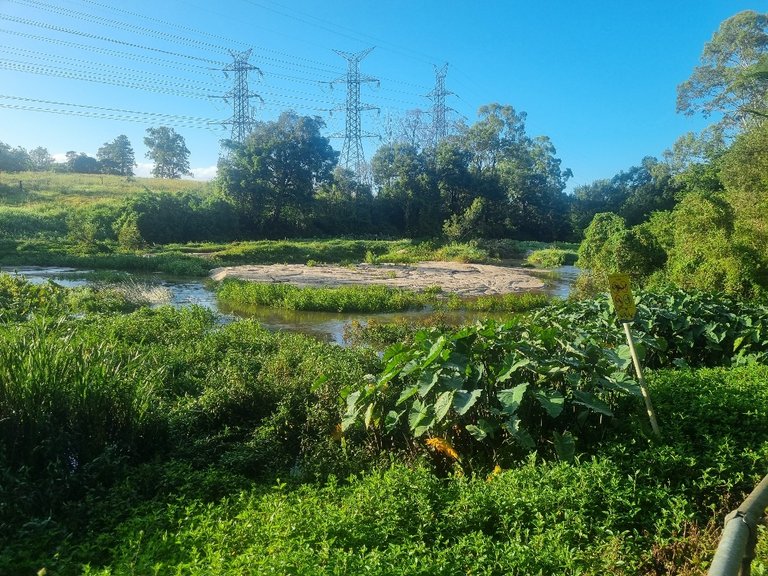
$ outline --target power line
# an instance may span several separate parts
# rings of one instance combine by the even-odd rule
[[[167,87],[159,83],[153,84],[129,77],[121,78],[109,75],[90,74],[61,68],[50,67],[6,60],[0,60],[0,68],[20,72],[24,72],[69,79],[80,80],[103,84],[108,84],[128,88],[144,90],[151,92],[207,100],[211,96],[203,92],[196,92],[184,91],[174,87],[174,83],[169,83]]]
[[[192,87],[216,89],[221,85],[190,78],[171,77],[167,73],[127,69],[122,66],[104,63],[98,63],[77,58],[46,53],[0,45],[0,51],[46,62],[52,62],[56,61],[73,64],[77,66],[86,67],[86,73],[91,74],[97,69],[102,69],[103,73],[115,77],[111,70],[116,70],[122,72],[121,76],[125,78],[129,76],[137,78],[158,77],[160,84],[169,84],[181,87]],[[24,62],[29,65],[35,62]],[[63,69],[73,71],[72,69]]]
[[[222,62],[200,57],[142,45],[107,37],[70,29],[24,18],[20,18],[4,14],[0,14],[0,19],[6,20],[18,23],[42,28],[63,33],[76,35],[88,38],[117,44],[139,49],[146,50],[196,61],[205,62],[217,66],[223,66]]]
[[[199,117],[130,110],[38,99],[0,94],[0,100],[11,100],[18,104],[0,102],[0,107],[5,108],[26,110],[74,116],[81,116],[112,119],[146,123],[150,121],[172,123],[177,126],[196,128],[214,128],[219,126],[220,122],[214,119]],[[29,104],[44,104],[50,107],[32,106]]]
[[[171,67],[177,71],[180,67],[193,71],[202,70],[212,71],[217,69],[210,66],[204,66],[192,63],[166,59],[145,55],[99,47],[94,45],[82,44],[59,39],[25,33],[18,31],[0,28],[0,33],[12,35],[37,41],[40,41],[60,46],[119,58],[132,60],[149,64],[158,64]]]
[[[106,18],[46,3],[39,0],[6,0],[20,4],[80,20],[146,36],[152,36],[156,38],[180,43],[192,47],[209,49],[217,53],[225,52],[227,48],[197,40],[171,34],[132,24]]]

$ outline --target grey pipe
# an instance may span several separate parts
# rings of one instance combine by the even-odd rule
[[[748,576],[756,542],[756,528],[768,504],[768,476],[765,476],[750,494],[740,507],[726,516],[724,530],[708,573],[709,576]]]

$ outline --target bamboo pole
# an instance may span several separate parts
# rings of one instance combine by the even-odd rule
[[[659,438],[661,434],[657,421],[655,412],[648,389],[645,383],[638,355],[636,351],[634,341],[630,329],[629,322],[622,322],[629,347],[634,367],[645,403],[647,412],[654,434]]]

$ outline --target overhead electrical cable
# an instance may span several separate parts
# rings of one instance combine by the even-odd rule
[[[200,117],[131,110],[55,101],[30,98],[0,94],[0,107],[7,108],[20,109],[77,116],[102,117],[142,122],[155,121],[171,122],[188,127],[211,128],[220,125],[220,120]],[[65,107],[63,108],[46,108],[38,106],[33,106],[29,104],[40,104],[50,106]],[[2,102],[2,100],[9,100],[22,103],[16,104]]]
[[[223,62],[200,57],[133,43],[98,35],[70,29],[24,18],[20,18],[4,14],[0,14],[0,19],[6,20],[31,26],[41,27],[46,29],[84,37],[131,47],[165,54],[187,59],[209,63],[219,67],[226,65]]]
[[[190,47],[205,48],[217,53],[226,54],[229,48],[193,39],[184,37],[132,24],[106,18],[87,13],[65,8],[37,0],[6,0],[31,7],[35,7],[46,11],[100,25],[115,28],[119,30],[137,33],[144,36],[148,35],[160,39],[184,44]]]
[[[18,31],[0,28],[0,34],[8,34],[33,40],[54,44],[60,46],[82,50],[92,53],[98,53],[103,55],[142,62],[150,64],[158,64],[168,66],[178,70],[181,67],[191,70],[219,71],[219,67],[205,66],[187,62],[181,62],[177,60],[172,60],[146,55],[100,47],[94,45],[82,44],[54,38],[25,33]]]
[[[35,60],[41,60],[46,63],[62,62],[85,67],[84,73],[92,74],[98,69],[102,69],[104,74],[115,74],[109,70],[117,70],[124,79],[128,74],[144,79],[151,77],[157,77],[161,79],[159,83],[191,88],[204,88],[213,90],[220,89],[222,82],[216,83],[188,78],[173,77],[163,72],[152,72],[144,70],[133,70],[117,65],[90,61],[66,56],[52,55],[47,53],[0,45],[0,52],[3,52],[29,58]],[[26,62],[31,65],[35,62]],[[69,71],[77,71],[70,68]]]
[[[92,82],[150,91],[151,92],[208,100],[211,95],[201,92],[194,92],[184,91],[171,87],[165,87],[158,84],[151,84],[130,78],[122,79],[106,75],[90,74],[58,68],[34,65],[6,60],[0,60],[0,68],[3,69],[37,74]]]

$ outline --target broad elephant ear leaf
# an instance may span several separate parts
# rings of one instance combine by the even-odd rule
[[[575,440],[571,433],[567,431],[561,434],[554,430],[553,437],[553,441],[556,453],[560,460],[566,462],[573,462],[575,455]]]
[[[542,407],[543,407],[550,417],[555,418],[559,416],[562,412],[564,407],[565,398],[559,391],[553,390],[536,390],[533,395]]]
[[[501,390],[497,393],[497,397],[502,406],[502,411],[510,416],[514,415],[522,402],[528,386],[527,382],[510,389]]]
[[[476,389],[471,391],[461,390],[456,391],[453,400],[453,409],[460,415],[466,414],[479,399],[482,394],[482,389]]]
[[[573,393],[573,402],[576,404],[582,405],[595,412],[608,416],[614,416],[609,406],[604,402],[600,400],[592,394],[584,391],[574,390]]]

